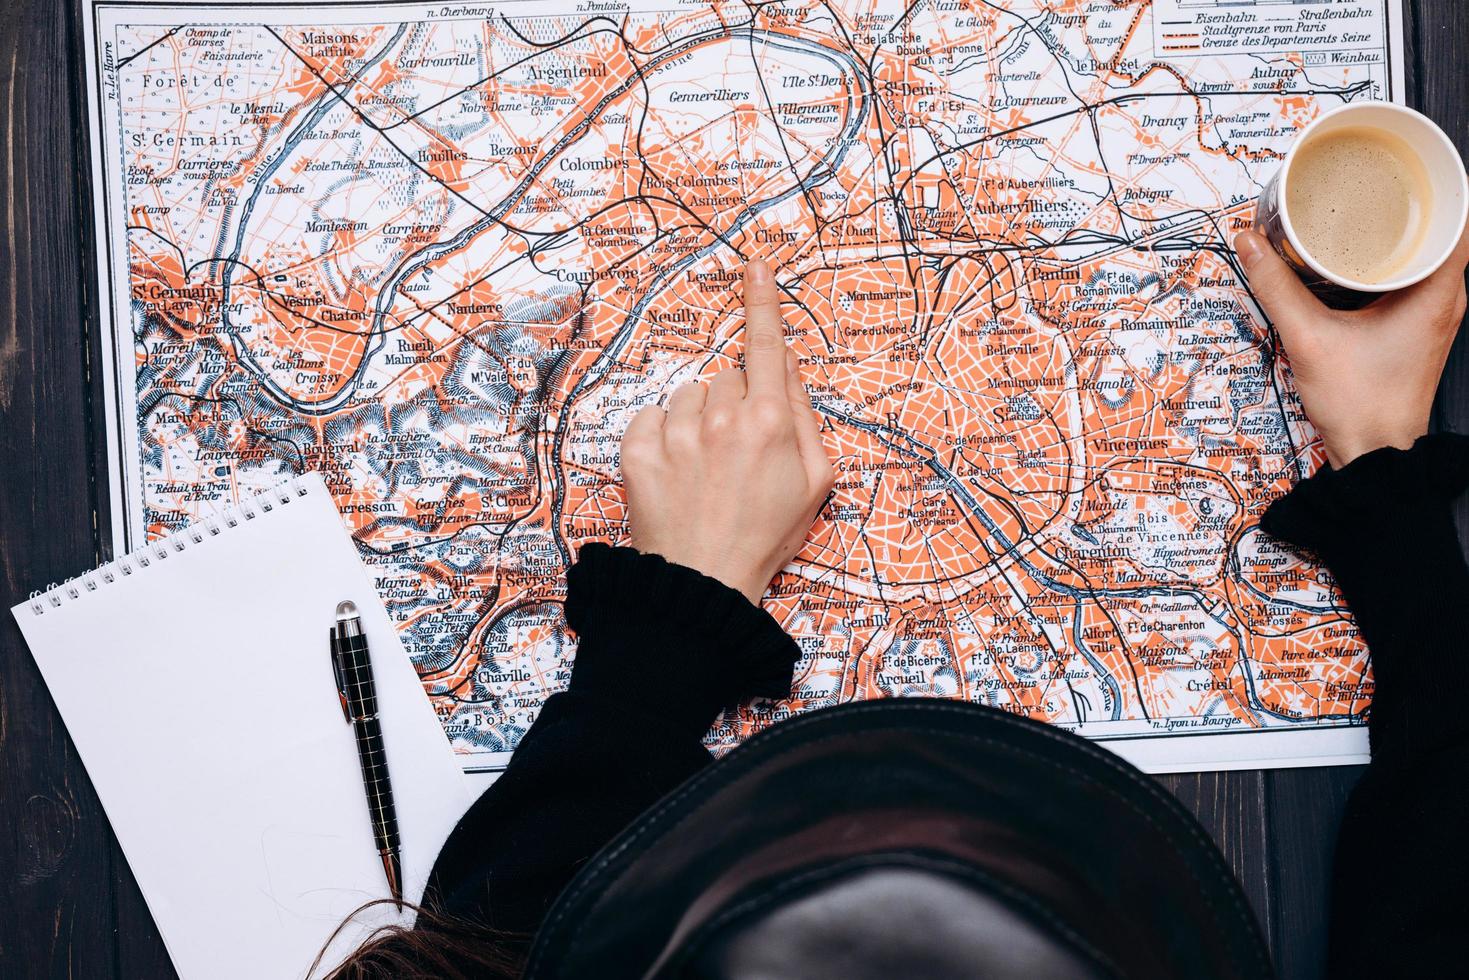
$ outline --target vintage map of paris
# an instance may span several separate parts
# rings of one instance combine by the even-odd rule
[[[92,1],[86,27],[113,526],[121,548],[308,468],[322,471],[466,769],[499,767],[547,696],[565,684],[576,644],[562,617],[564,572],[580,544],[624,535],[617,443],[630,415],[677,384],[732,364],[741,342],[735,285],[743,258],[762,255],[778,266],[786,319],[841,475],[806,549],[774,585],[767,606],[802,646],[793,698],[727,714],[708,737],[719,748],[793,711],[843,701],[914,693],[966,699],[1069,727],[1155,769],[1352,760],[1366,750],[1359,717],[1371,694],[1366,653],[1327,571],[1257,530],[1263,506],[1322,461],[1284,365],[1227,244],[1296,131],[1325,107],[1401,93],[1398,6],[1391,0],[1216,3],[1205,0],[499,0],[482,3],[160,4]]]

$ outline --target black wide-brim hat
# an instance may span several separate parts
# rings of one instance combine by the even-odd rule
[[[1110,753],[1064,731],[993,709],[949,701],[894,699],[853,704],[797,717],[756,736],[670,793],[594,857],[562,893],[535,938],[527,978],[756,977],[1262,977],[1272,971],[1255,917],[1217,848],[1193,817],[1152,779]]]

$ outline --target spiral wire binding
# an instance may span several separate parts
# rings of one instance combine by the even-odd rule
[[[299,476],[227,507],[186,527],[142,546],[123,556],[32,597],[29,601],[31,611],[34,616],[44,615],[50,609],[58,609],[68,602],[80,599],[86,593],[94,592],[160,562],[233,528],[271,512],[278,506],[288,506],[295,498],[308,496],[309,489]]]

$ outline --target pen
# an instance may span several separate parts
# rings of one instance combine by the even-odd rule
[[[394,903],[402,909],[400,840],[368,647],[356,605],[345,600],[336,607],[336,620],[331,632],[331,652],[334,675],[344,715],[353,727],[375,841]]]

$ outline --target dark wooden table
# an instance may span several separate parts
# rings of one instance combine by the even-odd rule
[[[81,224],[90,207],[78,79],[73,72],[78,12],[53,0],[0,0],[0,610],[6,610],[39,585],[64,579],[103,560],[98,507],[105,497],[94,372],[98,363]],[[8,613],[0,617],[0,978],[146,978],[174,976],[154,924],[18,630]],[[1162,780],[1211,830],[1252,899],[1284,977],[1317,977],[1324,943],[1324,891],[1341,805],[1359,773],[1351,768],[1180,775]],[[1459,0],[1408,0],[1408,100],[1437,120],[1469,154],[1469,74],[1460,68],[1469,46],[1469,5]],[[1469,433],[1469,337],[1461,333],[1438,402],[1435,425]]]

